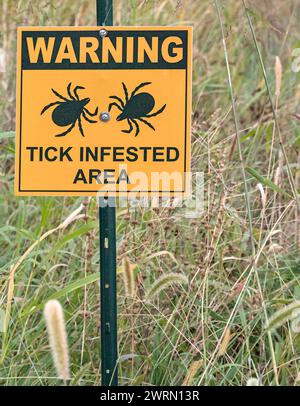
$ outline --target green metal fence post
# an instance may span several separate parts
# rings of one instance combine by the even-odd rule
[[[97,10],[97,25],[100,26],[112,26],[113,24],[113,0],[96,0]]]
[[[102,386],[118,386],[118,377],[117,364],[118,360],[117,339],[117,302],[116,279],[116,200],[114,197],[106,198],[99,198],[99,215],[100,237],[100,282],[101,304],[101,361]],[[113,25],[113,0],[96,0],[97,12],[97,25],[106,27]]]

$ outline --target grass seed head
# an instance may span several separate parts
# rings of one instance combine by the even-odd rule
[[[156,297],[161,291],[174,284],[188,284],[188,279],[186,275],[179,273],[170,273],[168,274],[164,274],[154,282],[148,291],[147,290],[146,297],[148,299],[152,299]]]
[[[281,326],[288,321],[297,318],[299,318],[300,305],[300,301],[295,301],[290,304],[275,312],[270,318],[267,323],[266,328],[268,330],[273,330]]]
[[[257,378],[252,378],[254,377],[250,378],[247,381],[246,387],[247,386],[260,386],[259,381]]]
[[[67,336],[62,306],[57,300],[51,300],[46,303],[44,310],[44,315],[46,322],[50,345],[54,362],[57,372],[59,378],[65,381],[70,379],[69,362],[68,346],[67,341]]]
[[[133,297],[135,296],[136,288],[134,270],[136,267],[136,265],[130,263],[128,257],[124,257],[122,265],[123,269],[123,277],[124,285],[125,295],[129,297]]]

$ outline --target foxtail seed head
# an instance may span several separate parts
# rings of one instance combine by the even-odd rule
[[[247,382],[246,386],[260,386],[259,380],[256,378],[251,377],[251,378],[248,379]]]
[[[54,362],[57,372],[59,378],[65,381],[70,379],[68,346],[67,341],[67,336],[64,319],[63,310],[61,304],[56,300],[51,300],[46,303],[44,310],[44,315],[46,322],[50,345]]]
[[[132,299],[135,295],[136,290],[135,281],[134,269],[136,268],[136,265],[130,263],[128,257],[124,257],[123,260],[122,267],[123,265],[123,273],[124,287],[125,295],[128,297],[132,297]]]

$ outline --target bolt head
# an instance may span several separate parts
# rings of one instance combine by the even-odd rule
[[[108,122],[110,119],[110,114],[107,112],[102,112],[100,115],[100,120],[103,122]]]
[[[106,29],[100,29],[99,33],[102,38],[107,36],[108,33]]]

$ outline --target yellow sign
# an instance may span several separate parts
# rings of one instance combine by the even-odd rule
[[[184,195],[189,192],[191,105],[192,27],[54,27],[24,27],[18,29],[17,127],[16,136],[16,172],[15,191],[17,195],[112,195],[156,193],[160,196],[171,195]]]

